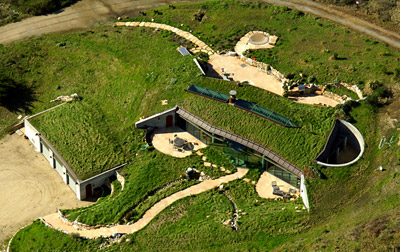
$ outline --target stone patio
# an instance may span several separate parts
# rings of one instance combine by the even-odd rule
[[[207,145],[202,142],[189,133],[185,131],[178,127],[171,127],[169,128],[165,128],[157,129],[154,134],[152,141],[153,146],[159,151],[165,154],[175,157],[179,158],[183,158],[189,156],[194,152],[198,151],[200,149],[207,147]],[[180,138],[185,140],[193,146],[193,150],[189,150],[179,151],[178,149],[174,149],[174,145],[170,144],[170,140],[173,140],[175,135]]]
[[[256,190],[260,197],[269,199],[268,198],[272,199],[277,198],[281,198],[281,196],[275,195],[273,193],[272,182],[275,181],[279,187],[279,189],[285,192],[288,192],[290,188],[294,189],[298,192],[297,193],[299,197],[298,191],[299,192],[295,187],[267,172],[264,172],[260,177],[256,185]]]

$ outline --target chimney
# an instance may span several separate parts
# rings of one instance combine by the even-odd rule
[[[231,90],[229,93],[230,95],[229,100],[229,104],[233,105],[236,101],[236,96],[237,92],[235,90]]]

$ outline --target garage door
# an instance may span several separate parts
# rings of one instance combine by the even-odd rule
[[[63,167],[59,160],[55,157],[54,160],[54,167],[59,174],[62,175],[63,171]]]
[[[45,144],[41,143],[41,149],[42,153],[45,157],[47,160],[51,161],[50,154],[49,146],[48,148]]]

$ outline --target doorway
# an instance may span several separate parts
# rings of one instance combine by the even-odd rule
[[[166,127],[172,127],[173,125],[173,116],[172,115],[168,115],[166,118]]]
[[[91,184],[87,184],[86,187],[86,198],[93,196],[92,195],[92,185]]]

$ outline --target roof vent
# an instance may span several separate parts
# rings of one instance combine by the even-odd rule
[[[229,100],[229,104],[234,104],[236,100],[236,96],[237,92],[235,90],[231,90],[229,93],[230,95]]]

